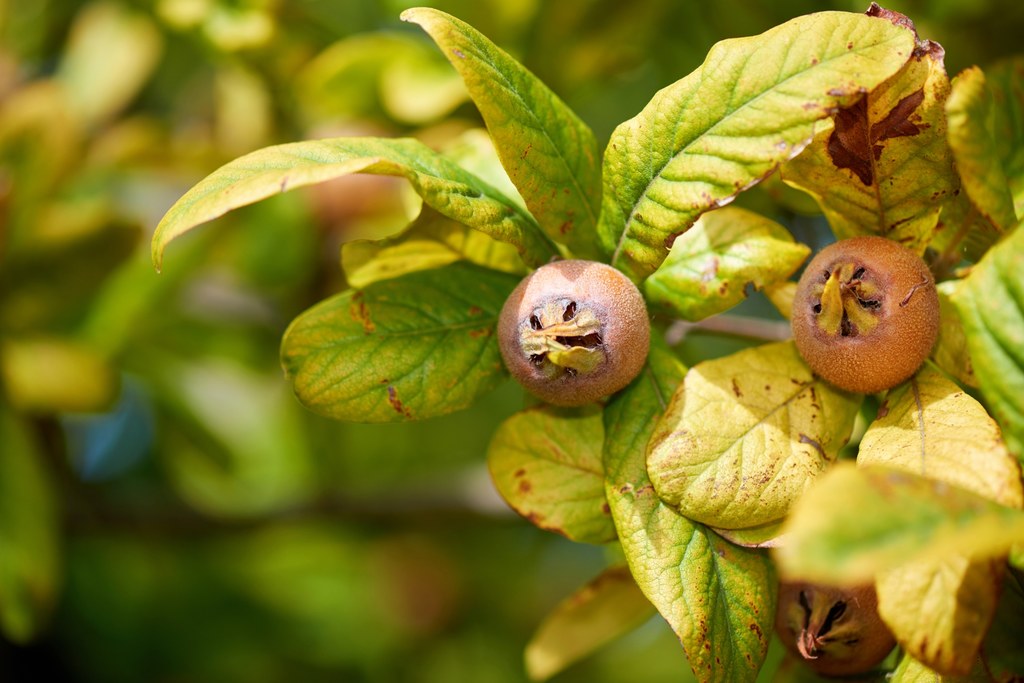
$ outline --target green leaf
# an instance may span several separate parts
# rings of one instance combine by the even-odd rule
[[[432,37],[462,77],[487,126],[503,164],[533,215],[551,239],[566,244],[575,255],[587,258],[596,255],[594,237],[600,206],[599,150],[593,133],[557,96],[524,67],[465,22],[437,10],[422,7],[407,10],[401,14],[403,20],[418,24]]]
[[[814,195],[839,239],[868,234],[884,235],[922,253],[936,230],[943,199],[952,196],[957,185],[946,138],[945,102],[950,85],[943,63],[943,49],[936,44],[926,41],[899,73],[872,90],[854,105],[835,114],[832,129],[821,132],[804,152],[782,167],[783,180]]]
[[[965,489],[909,472],[878,466],[858,468],[842,462],[820,478],[796,504],[783,529],[787,541],[774,551],[780,572],[788,579],[831,584],[852,584],[870,581],[880,572],[896,568],[909,562],[934,561],[960,554],[976,557],[1003,556],[1013,544],[1024,539],[1024,512],[1003,506]]]
[[[495,189],[418,141],[410,139],[334,138],[293,143],[261,149],[230,162],[202,180],[175,203],[157,226],[152,245],[153,262],[159,269],[167,243],[191,229],[235,209],[286,191],[355,173],[397,176],[407,179],[426,204],[447,217],[484,232],[496,239],[514,245],[529,265],[540,265],[557,252],[532,220],[509,199]]]
[[[931,356],[940,369],[952,376],[960,383],[973,388],[979,387],[967,346],[967,338],[959,312],[953,302],[953,298],[962,281],[950,280],[939,283],[937,287],[940,309],[940,323],[939,336]]]
[[[605,409],[605,446],[606,492],[621,543],[636,583],[678,635],[698,681],[724,681],[753,680],[764,661],[774,619],[775,581],[770,561],[763,553],[731,545],[702,526],[685,518],[658,498],[647,475],[644,454],[645,446],[675,387],[681,382],[685,369],[666,347],[655,341],[645,369],[632,384],[614,397]]]
[[[448,218],[425,206],[419,216],[405,233],[396,239],[375,241],[363,240],[348,242],[342,246],[342,263],[348,283],[353,287],[359,288],[380,280],[392,278],[415,271],[441,267],[462,259],[497,270],[524,275],[523,263],[511,245],[493,240],[486,235]]]
[[[993,101],[991,128],[993,138],[999,142],[995,149],[1002,163],[1013,197],[1015,212],[1018,216],[1024,216],[1024,127],[1020,123],[1024,118],[1024,56],[1015,56],[1000,61],[985,70],[985,79]]]
[[[26,643],[38,634],[56,602],[60,581],[59,517],[56,497],[43,465],[42,456],[26,428],[0,403],[0,499],[0,633],[15,643]]]
[[[773,221],[746,210],[727,207],[703,215],[688,231],[676,239],[665,262],[645,283],[645,291],[652,302],[665,304],[684,319],[697,321],[728,309],[747,298],[746,286],[752,284],[757,290],[788,278],[811,252],[805,245],[795,243],[787,230]]]
[[[525,659],[527,673],[531,680],[543,681],[559,673],[573,663],[593,653],[607,643],[633,630],[654,615],[655,610],[639,589],[626,567],[611,567],[563,601],[547,616],[526,646]]]
[[[862,397],[841,392],[815,377],[803,362],[791,341],[750,348],[720,359],[704,362],[691,369],[658,425],[649,445],[647,467],[659,497],[689,518],[724,529],[757,527],[781,520],[812,481],[830,465],[849,438]]]
[[[614,540],[616,535],[605,496],[602,460],[603,431],[601,411],[596,409],[564,410],[544,406],[519,412],[506,420],[495,434],[488,449],[487,459],[492,478],[498,491],[514,510],[540,528],[562,534],[574,541],[600,544]]]
[[[701,213],[724,204],[798,153],[813,139],[818,123],[839,108],[847,107],[895,73],[910,57],[914,47],[914,32],[883,19],[838,12],[824,12],[800,17],[757,36],[723,41],[713,47],[703,65],[690,75],[660,91],[638,116],[619,126],[613,134],[604,158],[604,196],[598,233],[602,246],[614,265],[638,280],[645,278],[664,260],[673,237],[687,230]]]
[[[989,408],[1003,429],[1003,436],[1011,452],[1019,459],[1024,459],[1024,287],[1021,283],[1020,274],[1024,268],[1024,230],[1017,229],[994,248],[975,266],[953,298],[967,334],[967,347],[973,362],[974,371],[983,392]]]
[[[991,671],[994,679],[998,681],[1009,681],[1024,678],[1024,648],[1020,648],[1021,636],[1024,631],[1024,586],[1020,573],[1010,570],[1003,584],[1003,588],[993,622],[986,635],[982,650],[986,668]]]
[[[905,655],[890,678],[886,679],[887,683],[991,683],[992,679],[985,671],[984,667],[980,661],[976,662],[969,674],[965,675],[943,675],[929,668],[909,655]]]
[[[992,95],[987,87],[983,72],[978,67],[972,67],[960,73],[954,81],[946,107],[948,122],[948,141],[966,194],[976,209],[989,220],[998,234],[1010,230],[1017,222],[1013,201],[1006,175],[1000,161],[998,149],[1007,142],[995,140],[989,127],[992,116]]]
[[[883,465],[933,478],[986,497],[1008,507],[1020,508],[1024,503],[1024,496],[1019,467],[1001,440],[998,427],[976,400],[935,370],[926,366],[911,380],[890,391],[879,410],[879,415],[863,436],[857,460],[859,466]],[[985,631],[995,612],[1000,573],[991,561],[974,562],[968,554],[952,548],[939,560],[914,562],[880,574],[876,582],[880,613],[901,645],[915,658],[939,672],[966,673],[976,657]]]
[[[364,289],[347,291],[326,300],[300,315],[286,331],[282,344],[282,363],[300,401],[315,412],[344,421],[379,422],[429,418],[466,408],[506,377],[494,331],[502,304],[518,282],[515,277],[460,262],[435,270],[418,272],[369,285]]]

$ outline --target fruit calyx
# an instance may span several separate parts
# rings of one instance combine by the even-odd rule
[[[821,281],[812,290],[818,302],[814,307],[817,327],[829,337],[853,337],[869,333],[877,326],[883,303],[881,289],[873,280],[865,268],[854,263],[847,262],[834,265],[831,271],[825,270]]]
[[[808,597],[808,591],[802,589],[799,593],[799,607],[802,611],[802,627],[796,638],[797,649],[804,659],[816,659],[826,653],[831,643],[839,642],[847,646],[854,646],[859,640],[856,634],[847,624],[845,629],[842,621],[847,609],[847,602],[841,599],[837,600],[813,599]],[[814,594],[814,598],[820,596],[825,597],[824,593],[819,592]]]
[[[600,368],[606,358],[603,346],[602,325],[597,315],[590,308],[582,307],[574,300],[562,298],[548,302],[534,310],[528,320],[528,324],[521,327],[519,337],[519,346],[523,355],[548,378],[552,379],[564,373],[573,376],[580,374],[589,374]]]

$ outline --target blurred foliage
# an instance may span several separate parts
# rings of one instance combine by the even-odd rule
[[[386,235],[402,227],[417,206],[394,178],[354,177],[248,207],[224,219],[221,229],[189,235],[168,255],[174,266],[158,277],[151,269],[147,246],[157,219],[191,184],[225,161],[266,144],[341,134],[411,135],[437,148],[476,144],[480,120],[459,79],[418,28],[401,24],[401,9],[427,3],[456,15],[507,48],[593,127],[603,148],[613,127],[641,109],[653,93],[699,66],[711,44],[727,37],[761,32],[790,18],[825,8],[863,11],[865,2],[681,3],[672,0],[543,2],[542,0],[0,0],[0,591],[19,598],[0,604],[0,680],[261,682],[298,678],[305,681],[525,681],[522,651],[538,622],[558,601],[598,574],[608,558],[601,552],[540,533],[508,512],[490,487],[483,460],[490,434],[525,401],[508,383],[469,411],[426,422],[396,425],[342,425],[305,413],[290,396],[278,368],[278,345],[288,320],[343,286],[339,245],[365,235]],[[1018,51],[1024,6],[1010,0],[892,2],[915,20],[921,33],[944,44],[950,74]],[[675,637],[659,620],[560,674],[558,681],[686,681],[686,663]],[[743,200],[774,207],[770,212],[812,246],[823,232],[820,219],[803,218],[787,202],[784,187]],[[693,335],[683,343],[687,362],[730,353],[744,341],[711,333]],[[752,298],[739,312],[778,318],[764,299]]]

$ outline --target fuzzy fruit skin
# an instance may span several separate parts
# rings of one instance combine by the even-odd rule
[[[515,379],[531,393],[548,403],[559,406],[578,406],[593,402],[624,388],[642,369],[649,349],[650,324],[644,299],[635,285],[617,269],[603,263],[581,260],[562,260],[543,265],[523,279],[504,304],[498,323],[499,347],[506,365]],[[596,348],[603,353],[603,361],[592,371],[575,373],[540,367],[523,350],[521,339],[531,320],[546,305],[554,306],[557,301],[559,307],[575,301],[577,314],[581,318],[592,313],[599,327],[600,345]]]
[[[850,588],[839,588],[803,583],[783,583],[780,587],[775,629],[786,649],[822,676],[843,676],[864,673],[880,664],[896,644],[894,637],[877,613],[877,599],[873,583]]]
[[[910,378],[927,358],[936,341],[939,328],[939,303],[933,276],[920,257],[896,242],[882,237],[868,236],[846,239],[830,245],[817,254],[806,268],[798,284],[793,304],[792,327],[797,350],[815,373],[837,387],[854,393],[874,393],[891,388]],[[821,329],[815,307],[821,304],[820,290],[826,272],[837,272],[845,263],[852,273],[864,268],[864,273],[859,279],[869,283],[879,307],[863,314],[872,316],[878,324],[867,332],[850,336],[830,335]]]

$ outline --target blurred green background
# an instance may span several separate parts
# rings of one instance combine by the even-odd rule
[[[240,211],[174,244],[159,276],[149,263],[149,236],[164,211],[194,182],[235,156],[269,144],[332,135],[413,135],[445,150],[479,146],[479,118],[453,71],[419,29],[397,20],[402,8],[425,3],[460,16],[525,63],[606,139],[615,125],[639,112],[656,90],[694,70],[717,39],[757,33],[800,14],[827,8],[864,11],[864,2],[756,2],[471,0],[419,3],[392,0],[0,0],[0,680],[232,682],[319,681],[524,682],[522,651],[534,628],[559,600],[602,570],[614,550],[581,546],[535,529],[507,511],[490,487],[484,462],[486,443],[499,421],[524,405],[522,392],[508,384],[470,411],[431,422],[384,426],[336,424],[301,410],[281,376],[276,353],[285,326],[300,311],[345,286],[338,249],[345,241],[400,229],[411,214],[407,189],[391,178],[358,177],[279,197]],[[915,19],[920,33],[945,45],[949,74],[1020,50],[1024,5],[1012,0],[919,0],[889,5]],[[671,630],[656,620],[559,676],[559,681],[680,681],[690,673]],[[763,191],[747,198],[807,239],[821,229],[820,218],[801,216]],[[689,361],[733,351],[740,342],[706,333],[690,335],[681,350]],[[752,314],[771,310],[752,300]]]

